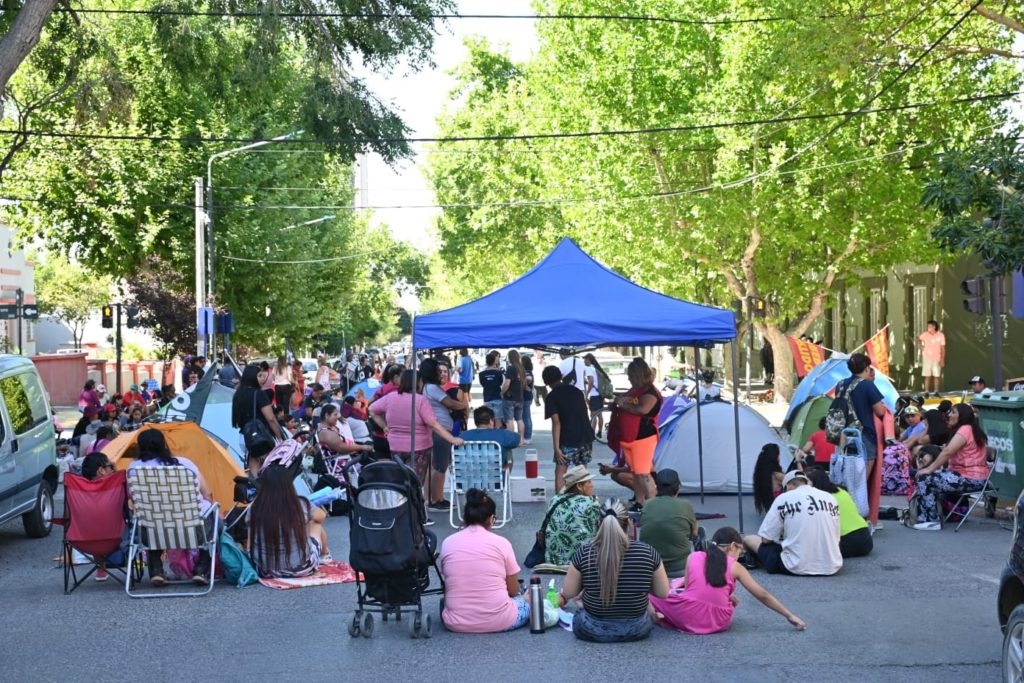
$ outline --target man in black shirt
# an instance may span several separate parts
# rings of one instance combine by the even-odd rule
[[[313,429],[316,430],[320,420],[320,413],[321,409],[325,403],[324,396],[324,388],[318,383],[311,384],[311,394],[303,400],[304,419],[310,422]]]
[[[562,374],[558,366],[546,366],[542,374],[543,383],[549,387],[549,392],[545,400],[545,418],[552,420],[552,436],[554,451],[555,475],[555,491],[561,490],[565,473],[568,467],[578,465],[585,465],[590,462],[593,437],[584,395],[574,384],[562,384]]]

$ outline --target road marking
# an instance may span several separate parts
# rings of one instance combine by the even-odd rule
[[[972,577],[995,585],[999,585],[999,580],[995,578],[986,575],[976,574],[971,574]]]

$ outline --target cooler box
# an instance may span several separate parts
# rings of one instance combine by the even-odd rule
[[[520,503],[539,502],[544,503],[547,501],[546,490],[546,479],[543,477],[529,478],[521,477],[511,477],[511,498],[513,503]]]

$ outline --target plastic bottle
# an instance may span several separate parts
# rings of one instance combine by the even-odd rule
[[[531,634],[541,634],[545,632],[544,627],[544,598],[541,585],[541,577],[537,576],[533,576],[530,580],[528,599],[530,610],[530,630]]]
[[[547,601],[553,608],[558,609],[560,608],[558,591],[555,585],[555,580],[552,578],[549,583],[546,598]]]

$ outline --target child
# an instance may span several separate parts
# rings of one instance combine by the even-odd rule
[[[736,561],[744,551],[741,535],[733,527],[723,527],[716,532],[706,552],[694,552],[688,558],[685,578],[674,581],[674,589],[666,598],[649,597],[655,620],[663,626],[697,634],[709,634],[727,630],[730,626],[737,601],[733,594],[737,580],[755,597],[765,605],[782,615],[798,630],[805,630],[805,623],[758,583],[741,563]]]

